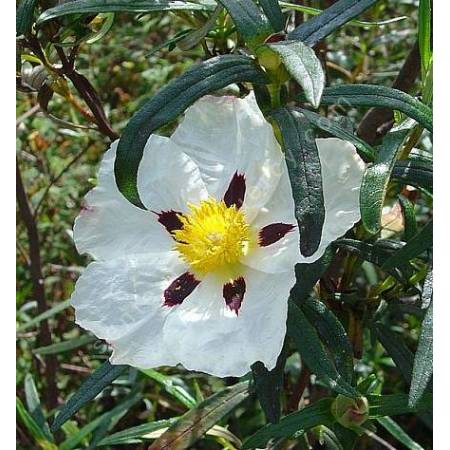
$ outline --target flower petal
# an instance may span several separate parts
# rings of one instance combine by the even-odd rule
[[[250,269],[243,275],[245,282],[245,295],[238,314],[225,303],[223,296],[223,284],[216,278],[208,275],[181,305],[171,310],[164,326],[164,340],[168,343],[177,343],[172,349],[174,355],[187,369],[205,372],[220,377],[233,376],[238,377],[246,374],[254,362],[262,361],[269,370],[275,366],[277,358],[281,350],[286,330],[287,302],[290,290],[295,281],[293,266],[290,271],[280,274],[268,274]]]
[[[180,146],[194,161],[198,166],[210,196],[221,200],[236,172],[245,176],[246,190],[243,208],[249,221],[254,218],[259,208],[269,200],[278,183],[283,159],[280,147],[274,136],[272,127],[265,119],[258,107],[254,95],[250,94],[244,99],[230,96],[222,97],[204,96],[187,110],[184,119],[170,139]]]
[[[151,135],[145,147],[143,156],[138,171],[138,190],[142,201],[149,210],[158,212],[172,210],[183,212],[189,211],[188,206],[189,202],[197,204],[209,196],[196,163],[169,138],[157,135]]]
[[[163,340],[163,323],[172,309],[163,305],[163,292],[173,280],[174,274],[185,272],[186,268],[174,252],[147,255],[135,255],[113,259],[108,261],[94,262],[87,267],[77,282],[71,301],[76,311],[76,323],[95,334],[100,338],[108,341],[114,349],[111,361],[117,364],[127,364],[139,367],[152,367],[177,364]]]
[[[98,176],[98,185],[86,195],[84,208],[76,219],[74,225],[74,240],[79,254],[87,253],[98,259],[108,259],[118,257],[126,254],[155,252],[169,250],[174,243],[162,225],[158,223],[156,215],[138,208],[127,201],[119,191],[116,185],[114,175],[114,163],[117,145],[117,140],[105,154],[101,163]]]
[[[288,269],[297,263],[310,263],[321,257],[330,243],[340,237],[360,219],[359,192],[365,165],[357,153],[355,148],[351,143],[335,138],[316,139],[322,168],[322,175],[325,210],[325,219],[323,227],[321,241],[317,251],[311,257],[304,257],[299,251],[299,233],[297,228],[286,234],[284,238],[268,246],[256,248],[243,262],[253,268],[271,273],[280,272]],[[269,202],[263,207],[252,225],[260,229],[272,223],[280,222],[293,224],[297,224],[294,214],[294,204],[286,167],[277,188]]]

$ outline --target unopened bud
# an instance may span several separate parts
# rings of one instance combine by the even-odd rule
[[[339,394],[335,399],[331,407],[331,410],[333,415],[339,424],[347,428],[359,428],[369,417],[369,405],[367,399],[364,397],[360,397],[356,399],[349,398]]]
[[[259,47],[258,47],[256,51],[256,55],[258,59],[259,64],[266,69],[271,72],[273,72],[277,70],[281,63],[281,60],[278,54],[269,47],[264,45]]]

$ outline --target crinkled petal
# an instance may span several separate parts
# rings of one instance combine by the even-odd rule
[[[151,135],[145,147],[144,153],[138,170],[138,190],[142,201],[148,209],[156,212],[171,210],[182,212],[188,212],[188,203],[198,204],[202,200],[206,199],[208,195],[197,164],[178,146],[169,138],[157,135]]]
[[[274,136],[272,127],[265,119],[258,107],[254,95],[250,94],[244,100],[231,96],[220,97],[204,96],[186,111],[184,119],[170,139],[180,146],[194,161],[198,165],[209,195],[221,200],[236,172],[245,176],[246,188],[243,209],[250,221],[255,217],[258,210],[269,200],[277,185],[280,175],[283,159],[280,147]]]
[[[96,259],[109,259],[119,257],[126,254],[155,252],[169,250],[173,244],[172,239],[162,225],[157,222],[157,216],[149,211],[146,211],[136,207],[126,200],[117,188],[114,175],[114,162],[118,142],[116,140],[105,154],[101,163],[98,178],[98,185],[87,194],[84,201],[84,207],[74,222],[74,240],[79,254],[88,253]]]
[[[247,258],[244,263],[256,269],[272,273],[286,271],[296,263],[309,263],[318,259],[322,256],[329,244],[346,233],[360,218],[359,192],[365,165],[357,153],[355,148],[351,143],[335,138],[316,139],[322,168],[322,175],[325,210],[325,218],[320,245],[317,251],[308,258],[300,254],[299,245],[300,236],[297,228],[290,232],[282,239],[269,246],[256,248]],[[277,189],[269,202],[263,207],[253,223],[259,229],[268,224],[280,222],[297,224],[294,214],[294,203],[286,168],[282,175]]]
[[[176,275],[184,272],[186,268],[174,252],[147,255],[133,255],[89,264],[77,282],[71,301],[76,311],[76,323],[112,345],[113,349],[112,362],[116,364],[127,364],[138,367],[152,367],[177,364],[163,339],[163,324],[171,309],[163,305],[162,293]]]
[[[226,304],[223,294],[223,286],[214,276],[207,276],[190,296],[180,306],[173,308],[166,320],[164,327],[164,339],[167,344],[173,343],[172,351],[177,360],[188,369],[207,373],[221,377],[232,376],[239,377],[247,373],[254,362],[262,361],[269,370],[275,366],[277,358],[281,350],[286,331],[287,303],[289,292],[295,281],[293,266],[289,272],[278,274],[269,274],[249,269],[243,276],[246,287],[245,292],[238,314]]]

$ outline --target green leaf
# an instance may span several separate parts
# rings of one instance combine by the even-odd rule
[[[242,450],[253,448],[264,448],[266,444],[270,439],[277,438],[284,438],[293,436],[300,432],[305,431],[320,425],[330,426],[334,421],[331,411],[332,398],[322,398],[311,405],[306,407],[301,410],[283,417],[278,424],[274,424],[266,425],[243,442]]]
[[[257,396],[268,422],[275,423],[279,422],[281,414],[281,410],[280,395],[282,391],[284,374],[284,370],[286,359],[286,354],[284,347],[278,358],[275,368],[269,371],[262,362],[258,361],[251,366]]]
[[[33,21],[34,10],[36,6],[37,0],[22,0],[17,9],[16,14],[16,36],[25,35],[30,33],[32,29]]]
[[[307,21],[300,25],[288,34],[288,38],[301,41],[312,47],[318,42],[343,25],[356,17],[375,4],[377,0],[339,0],[320,14]]]
[[[264,84],[267,80],[263,72],[257,68],[253,61],[246,56],[226,55],[213,58],[193,66],[178,78],[172,81],[150,100],[132,117],[124,131],[118,145],[115,166],[116,181],[119,189],[130,202],[139,207],[145,209],[139,197],[136,184],[138,167],[142,157],[144,147],[150,135],[160,127],[172,121],[189,106],[202,96],[206,94],[236,82],[245,81]]]
[[[316,328],[333,357],[337,371],[341,374],[344,380],[351,384],[353,373],[353,351],[345,329],[339,320],[327,306],[319,300],[309,297],[302,303],[301,308],[303,312],[311,324]]]
[[[407,243],[417,232],[417,223],[414,204],[405,197],[401,196],[400,195],[399,200],[402,209],[404,220],[404,239]]]
[[[59,450],[71,450],[77,447],[79,443],[96,429],[104,424],[109,425],[113,421],[120,419],[128,410],[142,399],[141,393],[133,392],[118,405],[112,409],[100,415],[83,427],[76,433],[72,434],[63,442],[59,445]]]
[[[161,384],[167,392],[178,400],[185,406],[188,408],[191,408],[195,406],[197,402],[183,387],[175,384],[174,381],[174,377],[167,376],[155,370],[151,369],[141,369],[140,371],[147,376]]]
[[[96,0],[74,0],[76,1],[67,2],[46,10],[40,15],[36,23],[40,25],[50,20],[67,15],[78,14],[92,14],[118,12],[126,12],[143,13],[170,10],[210,10],[215,8],[212,5],[189,2],[181,0],[105,0],[100,1]]]
[[[309,297],[315,285],[331,263],[334,257],[335,252],[331,246],[326,249],[326,250],[321,258],[311,263],[301,263],[295,265],[296,279],[296,283],[291,291],[291,298],[297,306],[301,306],[304,301]]]
[[[396,162],[392,172],[392,178],[405,185],[410,185],[420,189],[424,189],[430,192],[433,190],[433,169],[431,165],[420,160],[408,159],[409,160],[398,161]]]
[[[307,319],[302,311],[294,302],[290,300],[289,305],[287,325],[288,329],[287,334],[293,339],[298,350],[302,358],[309,369],[331,389],[336,392],[355,399],[358,395],[357,391],[339,374],[333,362],[324,347],[315,329]]]
[[[59,450],[53,443],[49,441],[46,434],[43,429],[39,426],[33,418],[27,411],[24,406],[20,398],[16,397],[16,411],[18,418],[39,446],[41,448],[44,450]]]
[[[432,112],[430,108],[415,98],[404,92],[396,89],[383,86],[374,85],[352,84],[344,84],[325,88],[322,97],[321,104],[330,105],[351,106],[382,107],[400,111],[410,118],[414,119],[430,131],[432,131]]]
[[[411,240],[406,243],[407,244],[395,253],[384,263],[382,267],[384,270],[388,270],[406,263],[418,256],[432,247],[433,233],[433,222],[431,219]]]
[[[208,398],[186,413],[174,424],[158,439],[150,446],[148,450],[182,450],[190,447],[214,425],[249,396],[248,386],[248,382],[243,382],[230,387],[228,387]]]
[[[367,398],[369,402],[369,414],[371,419],[376,419],[380,417],[399,415],[411,413],[418,413],[432,411],[432,394],[426,393],[414,408],[408,405],[408,394],[378,395],[368,395]]]
[[[375,329],[378,339],[394,362],[396,366],[407,383],[410,384],[413,367],[413,360],[414,356],[399,335],[383,324],[379,323],[374,324]]]
[[[290,74],[302,87],[305,93],[306,99],[311,103],[313,107],[318,108],[324,87],[325,83],[325,75],[320,61],[313,50],[302,42],[293,40],[288,40],[279,42],[266,44],[279,55],[285,67]]]
[[[341,126],[338,121],[330,119],[314,112],[304,109],[298,108],[309,121],[317,127],[326,132],[334,136],[351,142],[357,149],[360,156],[366,161],[374,161],[377,153],[375,149],[357,136]]]
[[[22,332],[30,328],[35,325],[38,325],[41,321],[49,318],[70,307],[70,298],[68,300],[58,303],[43,313],[36,316],[27,322],[18,327],[17,332]]]
[[[51,433],[43,411],[41,405],[39,396],[33,377],[31,373],[27,373],[25,377],[24,386],[25,396],[27,408],[31,416],[36,423],[42,431],[46,437],[48,441],[53,442],[53,437]]]
[[[360,206],[362,223],[368,232],[374,234],[379,232],[381,228],[381,218],[388,185],[391,173],[398,155],[402,148],[402,144],[410,130],[401,130],[388,133],[385,137],[373,165],[367,168],[364,174],[361,186],[360,195]]]
[[[280,32],[284,30],[285,22],[278,0],[258,0],[258,2],[262,8],[265,14],[269,20],[272,27],[275,32]]]
[[[432,299],[433,289],[433,269],[431,264],[424,281],[422,291],[422,303],[421,307],[424,309],[428,308],[430,304]]]
[[[275,33],[270,22],[266,16],[259,8],[253,0],[218,0],[229,13],[233,20],[240,35],[244,38],[245,42],[251,46],[253,46],[264,41],[269,35]]]
[[[51,426],[53,432],[57,430],[81,408],[88,402],[98,395],[102,390],[110,384],[124,372],[129,367],[124,365],[112,365],[108,362],[105,362],[102,366],[92,373],[86,381],[82,385],[78,391],[67,401],[55,418],[55,419]]]
[[[409,436],[395,421],[388,417],[381,417],[376,420],[381,425],[394,437],[400,442],[409,450],[425,450]]]
[[[411,407],[415,407],[424,394],[433,372],[433,304],[432,299],[423,320],[421,333],[419,339],[417,351],[415,355],[411,384],[409,395],[409,404]]]
[[[141,425],[123,430],[110,435],[104,438],[96,444],[99,448],[101,446],[116,445],[135,444],[140,443],[151,433],[168,427],[174,424],[179,418],[170,418],[172,419],[161,420]]]
[[[432,56],[431,45],[431,0],[420,0],[419,5],[419,16],[418,33],[419,49],[421,60],[421,67],[422,81],[424,81],[426,77],[427,72],[430,65]]]
[[[325,210],[322,186],[321,165],[313,131],[309,123],[300,112],[292,109],[283,108],[276,111],[272,116],[280,128],[285,156],[295,205],[295,212],[300,234],[300,251],[305,256],[311,256],[318,248],[321,240],[323,224],[325,217]]]
[[[91,335],[83,335],[76,338],[43,347],[39,347],[33,350],[33,353],[43,355],[57,354],[79,348],[88,344],[94,342],[98,340],[95,336]]]

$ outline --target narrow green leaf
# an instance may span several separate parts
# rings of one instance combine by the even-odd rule
[[[335,255],[335,251],[331,246],[327,248],[322,257],[311,263],[296,264],[295,268],[296,276],[296,283],[291,291],[291,298],[297,306],[301,306],[304,301],[309,297],[314,287],[331,263]]]
[[[393,361],[407,383],[410,384],[413,367],[413,354],[406,345],[399,335],[383,324],[377,322],[374,326],[378,338],[381,343]]]
[[[334,359],[337,371],[341,374],[344,380],[351,384],[353,373],[353,351],[345,329],[339,320],[327,306],[319,300],[311,297],[309,297],[302,303],[301,308],[310,323],[316,328]]]
[[[396,89],[383,86],[374,85],[352,84],[344,84],[325,88],[323,92],[321,103],[327,105],[354,106],[377,107],[382,107],[400,111],[410,118],[414,119],[430,131],[432,131],[432,112],[430,108],[415,98],[404,92]]]
[[[430,304],[432,299],[433,289],[433,268],[431,264],[424,281],[422,292],[422,303],[421,307],[426,310]]]
[[[280,128],[285,156],[292,188],[295,207],[295,212],[300,234],[300,251],[305,256],[311,256],[318,249],[321,239],[325,213],[324,200],[322,187],[321,166],[318,150],[316,145],[314,131],[309,123],[300,112],[292,109],[283,108],[276,111],[272,116]]]
[[[424,81],[431,61],[432,56],[431,45],[431,0],[420,0],[419,5],[419,16],[418,33],[419,49],[421,60],[421,67],[422,81]]]
[[[80,442],[97,428],[103,424],[108,424],[117,417],[120,418],[133,406],[139,402],[142,398],[141,394],[135,392],[131,394],[115,407],[109,411],[106,412],[97,417],[79,430],[77,433],[72,434],[63,442],[59,445],[59,450],[71,450],[77,447]]]
[[[357,136],[341,126],[338,121],[329,119],[329,118],[308,110],[299,108],[298,110],[302,112],[305,117],[313,124],[320,129],[334,136],[348,141],[354,144],[359,154],[366,162],[375,160],[377,152],[372,146],[368,144]]]
[[[229,13],[231,16],[235,24],[237,29],[248,45],[253,46],[264,41],[269,35],[274,33],[274,31],[269,20],[253,0],[218,0]]]
[[[39,396],[32,374],[28,373],[25,377],[24,385],[25,397],[27,408],[31,416],[43,432],[46,437],[48,441],[53,442],[53,437],[51,433],[43,411],[41,405]]]
[[[258,361],[251,366],[257,396],[268,422],[275,423],[279,422],[281,414],[281,409],[280,396],[283,386],[284,370],[286,359],[286,353],[284,347],[278,358],[275,368],[269,371],[262,362]]]
[[[30,328],[35,325],[38,325],[41,321],[49,318],[70,307],[70,298],[68,300],[58,303],[43,313],[33,318],[27,322],[18,327],[17,332],[22,332]]]
[[[431,219],[407,244],[395,253],[383,264],[382,269],[388,270],[408,262],[412,259],[419,256],[424,252],[432,247],[433,233],[433,222]]]
[[[175,384],[174,381],[174,377],[167,376],[160,373],[155,370],[151,369],[141,369],[140,371],[147,376],[161,384],[167,392],[178,400],[185,406],[188,408],[191,408],[195,406],[197,402],[183,387]]]
[[[98,340],[95,336],[91,335],[83,335],[76,338],[43,347],[40,347],[33,350],[33,353],[43,355],[56,354],[72,350],[81,347]]]
[[[104,388],[110,384],[124,372],[129,367],[122,365],[111,365],[108,361],[90,375],[88,379],[84,382],[80,388],[65,404],[59,412],[51,426],[53,432],[57,430],[81,408],[88,402],[98,395]]]
[[[369,402],[369,412],[370,418],[375,419],[381,417],[407,414],[410,413],[415,413],[428,412],[432,410],[432,394],[426,393],[414,408],[409,406],[408,405],[408,394],[378,395],[368,395],[367,398]]]
[[[433,169],[431,165],[419,160],[409,159],[408,160],[398,161],[396,162],[392,172],[392,178],[405,185],[410,185],[420,189],[424,189],[430,193],[433,189]]]
[[[291,437],[300,432],[305,431],[320,425],[330,426],[334,421],[331,411],[332,398],[322,398],[311,405],[306,407],[301,410],[283,417],[278,424],[274,424],[266,425],[243,442],[242,450],[246,450],[252,448],[264,448],[266,444],[270,439]]]
[[[297,27],[288,35],[289,39],[299,40],[310,46],[314,46],[318,42],[346,23],[353,19],[375,4],[377,0],[339,0],[320,14],[305,22]]]
[[[301,356],[308,368],[315,374],[334,391],[348,397],[355,398],[359,395],[357,392],[338,372],[333,362],[324,347],[316,331],[300,309],[294,302],[290,300],[289,305],[287,325],[288,329],[287,334],[292,337]]]
[[[409,404],[411,407],[415,407],[424,394],[433,372],[433,304],[432,299],[423,320],[421,333],[419,339],[417,351],[415,355],[411,384],[409,395]]]
[[[265,14],[269,20],[274,31],[278,33],[284,30],[285,22],[278,0],[258,0],[258,2],[262,8]]]
[[[414,204],[405,197],[401,196],[400,195],[399,200],[402,209],[404,220],[404,239],[407,243],[417,232],[417,223]]]
[[[51,442],[48,439],[45,432],[42,429],[28,412],[25,408],[20,398],[16,397],[16,411],[18,418],[39,446],[41,448],[44,450],[58,450],[56,446]]]
[[[249,394],[248,387],[248,382],[244,382],[228,387],[208,398],[186,413],[174,424],[158,439],[150,446],[148,450],[183,450],[190,447],[201,437],[215,424],[247,398]]]
[[[112,434],[102,439],[97,445],[98,447],[102,446],[115,445],[136,444],[142,442],[148,434],[168,427],[174,424],[179,418],[170,418],[172,419],[161,420],[141,425],[123,430]]]
[[[253,61],[246,56],[226,55],[209,59],[188,69],[182,76],[172,81],[142,107],[132,118],[125,129],[119,142],[115,164],[116,181],[119,189],[128,200],[140,208],[144,208],[139,196],[136,185],[138,168],[142,157],[144,147],[150,135],[160,127],[172,121],[190,105],[205,94],[224,87],[234,82],[245,81],[264,84],[267,80],[263,72],[257,68]]]
[[[402,148],[402,144],[410,130],[401,130],[388,133],[385,137],[373,165],[369,166],[366,170],[363,177],[360,193],[360,206],[362,223],[368,232],[374,234],[379,232],[381,228],[381,216],[390,177],[396,159]]]
[[[18,36],[28,34],[32,31],[33,19],[34,10],[36,6],[37,0],[22,0],[19,5],[16,12],[16,33]]]
[[[305,93],[306,99],[311,103],[313,107],[318,108],[324,87],[325,83],[325,75],[320,61],[313,50],[302,42],[293,40],[287,40],[274,43],[266,44],[279,55],[285,67],[290,74],[302,87]]]
[[[46,10],[40,15],[36,23],[40,25],[50,20],[67,15],[78,14],[92,14],[118,12],[126,12],[143,13],[170,10],[209,10],[214,9],[213,5],[206,3],[193,3],[181,0],[135,0],[131,1],[125,0],[74,0],[76,1],[67,2]]]
[[[409,450],[425,450],[409,436],[395,421],[388,417],[381,417],[376,419],[378,423],[400,442]]]

